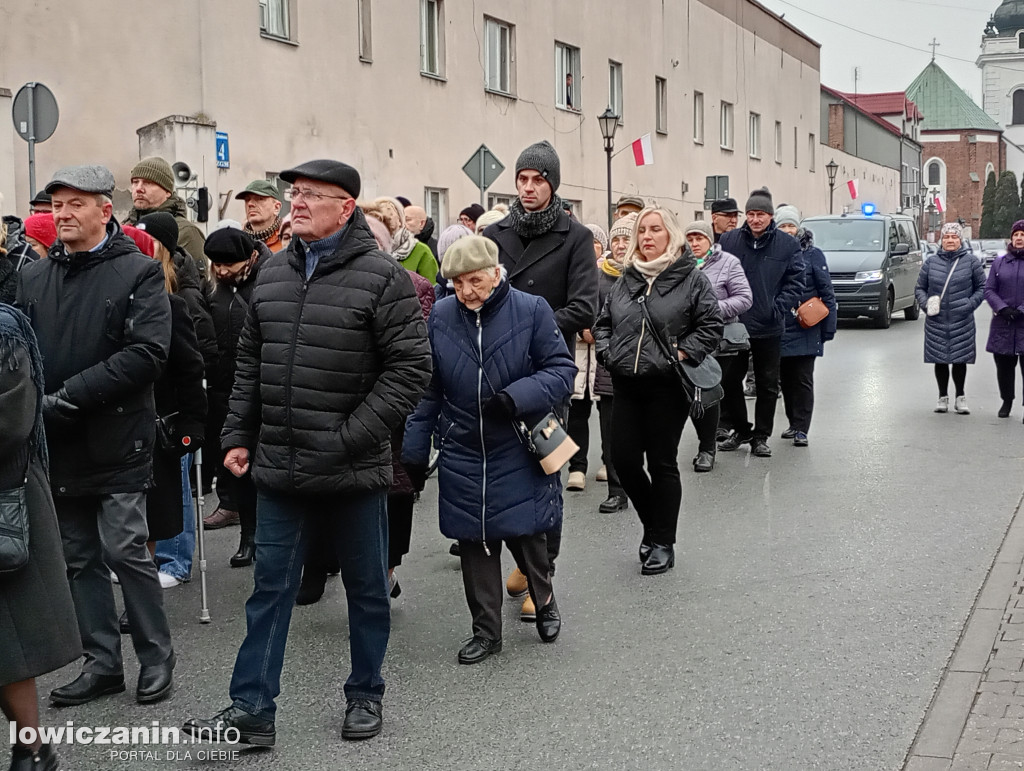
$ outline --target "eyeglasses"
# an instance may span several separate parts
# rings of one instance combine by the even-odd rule
[[[290,187],[284,191],[284,196],[285,200],[290,202],[301,198],[306,200],[335,199],[344,201],[352,198],[349,196],[341,196],[318,193],[308,188],[302,188]]]

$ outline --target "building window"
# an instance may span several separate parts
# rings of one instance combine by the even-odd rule
[[[436,188],[426,187],[424,190],[424,207],[428,216],[433,219],[438,232],[443,230],[447,221],[448,203],[448,190],[443,188]]]
[[[776,120],[775,125],[775,154],[774,158],[776,163],[781,164],[782,160],[783,148],[782,123]]]
[[[485,17],[485,86],[487,90],[508,95],[513,94],[514,80],[514,26],[498,20]]]
[[[444,30],[443,3],[439,0],[420,0],[420,55],[421,73],[440,77],[444,77]]]
[[[567,206],[570,213],[577,221],[582,222],[582,201],[574,199],[562,198],[563,206]]]
[[[513,200],[516,196],[509,194],[505,194],[489,193],[487,197],[488,207],[489,210],[493,210],[497,205],[503,205],[507,207],[511,206]]]
[[[608,105],[620,118],[619,123],[622,124],[623,120],[623,81],[622,64],[609,59],[609,86]]]
[[[372,62],[372,49],[371,14],[372,0],[357,0],[357,15],[359,47],[359,60],[366,62]]]
[[[732,150],[734,142],[734,105],[730,103],[722,101],[720,112],[720,145],[723,149]]]
[[[665,78],[655,77],[656,93],[656,132],[663,134],[668,134],[668,114],[667,81]]]
[[[990,175],[995,173],[994,165],[991,162],[986,165],[984,182],[987,184]]]
[[[761,155],[760,144],[761,122],[761,117],[758,113],[749,112],[748,133],[748,150],[750,158],[760,159]]]
[[[941,185],[941,167],[939,161],[933,161],[927,166],[928,184],[930,186],[936,186]]]
[[[1018,125],[1024,124],[1024,89],[1018,89],[1014,91],[1012,99],[1012,125]]]
[[[260,31],[264,35],[285,40],[290,40],[289,0],[260,0],[259,4],[260,18]]]
[[[704,145],[704,94],[700,92],[694,92],[693,107],[693,139],[695,143]]]
[[[816,139],[815,134],[811,133],[808,137],[808,156],[809,160],[808,163],[810,172],[814,173],[816,170]]]
[[[580,111],[580,49],[556,42],[555,47],[555,68],[556,106],[565,109],[576,111]]]

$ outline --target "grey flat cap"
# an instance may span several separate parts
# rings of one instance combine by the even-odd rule
[[[45,187],[45,192],[49,194],[62,187],[66,187],[88,193],[102,194],[108,196],[112,196],[115,186],[115,179],[110,170],[101,165],[81,165],[61,168],[53,176],[51,180]]]

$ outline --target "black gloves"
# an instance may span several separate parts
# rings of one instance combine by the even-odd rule
[[[423,491],[428,473],[428,468],[426,465],[403,463],[407,474],[410,479],[415,492],[419,493]]]
[[[1022,314],[1020,310],[1009,306],[1006,306],[997,312],[997,315],[1005,319],[1012,321],[1018,319]]]
[[[56,393],[43,395],[42,410],[44,420],[50,429],[66,429],[72,427],[78,418],[79,410],[77,406],[70,402],[66,391],[62,386]]]
[[[496,419],[505,419],[514,417],[515,413],[515,404],[511,397],[505,392],[499,392],[487,398],[482,405],[482,412],[485,417]]]

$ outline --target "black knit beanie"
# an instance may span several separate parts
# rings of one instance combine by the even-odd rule
[[[560,182],[560,160],[553,146],[545,139],[528,147],[521,153],[516,162],[515,171],[516,177],[523,169],[530,169],[538,171],[550,184],[553,192],[557,192]]]
[[[762,187],[752,192],[746,203],[745,212],[756,211],[761,211],[774,216],[775,211],[771,194],[767,187]]]

